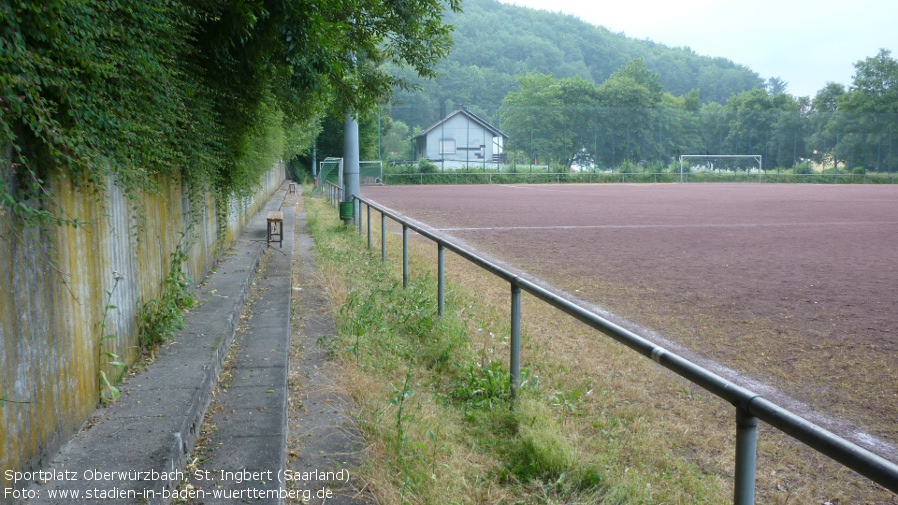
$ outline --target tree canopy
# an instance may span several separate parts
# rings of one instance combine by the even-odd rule
[[[330,109],[366,111],[396,89],[408,89],[410,80],[384,71],[386,62],[417,78],[434,76],[436,63],[448,54],[451,46],[450,27],[442,21],[446,11],[460,11],[460,0],[359,0],[355,2],[290,0],[107,0],[101,1],[51,0],[39,2],[0,2],[0,134],[6,147],[0,183],[0,199],[11,214],[30,222],[73,222],[55,214],[47,206],[24,204],[53,198],[47,191],[47,181],[60,170],[100,191],[112,180],[132,197],[153,189],[153,176],[185,177],[195,188],[212,185],[224,194],[249,192],[274,160],[307,148],[317,133],[319,120]]]

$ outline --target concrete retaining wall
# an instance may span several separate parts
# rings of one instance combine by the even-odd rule
[[[99,371],[115,372],[103,364],[102,350],[112,352],[132,362],[137,356],[137,314],[140,304],[157,296],[170,269],[171,256],[180,242],[185,245],[189,259],[186,264],[187,273],[198,282],[214,264],[216,257],[235,239],[253,214],[285,180],[285,166],[280,163],[264,175],[260,188],[252,198],[230,200],[222,210],[209,195],[199,218],[188,233],[190,202],[184,189],[178,181],[159,181],[160,191],[131,202],[119,189],[112,187],[101,201],[88,191],[79,191],[67,180],[59,179],[51,190],[63,211],[86,222],[86,227],[22,231],[17,238],[6,233],[8,216],[0,212],[0,294],[0,397],[26,403],[8,403],[0,411],[0,487],[7,487],[6,470],[20,471],[40,468],[79,427],[99,403]],[[116,335],[104,342],[101,350],[101,336]]]

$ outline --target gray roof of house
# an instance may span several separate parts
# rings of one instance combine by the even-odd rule
[[[470,118],[473,121],[479,124],[491,132],[495,135],[500,136],[504,138],[508,138],[508,136],[475,114],[465,108],[461,108],[451,113],[444,118],[425,130],[415,138],[426,136],[431,131],[443,124],[453,117],[459,114],[463,114]]]

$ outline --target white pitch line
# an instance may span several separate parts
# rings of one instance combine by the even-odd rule
[[[529,230],[567,230],[590,229],[635,229],[668,228],[672,229],[681,228],[750,228],[754,227],[831,226],[887,225],[898,225],[897,221],[887,222],[839,222],[817,223],[745,223],[723,224],[671,224],[619,225],[568,225],[546,226],[522,226],[500,227],[453,227],[435,228],[439,231],[506,231]]]
[[[579,183],[559,185],[555,184],[556,188],[547,187],[551,183],[544,185],[536,184],[530,185],[496,184],[494,186],[507,188],[537,191],[574,193],[591,196],[594,195],[601,196],[604,194],[590,191],[600,187],[601,189],[614,188],[628,188],[624,191],[629,190],[647,192],[664,192],[677,191],[679,186],[667,185],[658,186],[649,184],[633,183],[628,184],[622,183],[610,183],[602,185],[595,185],[589,186],[585,183]],[[738,191],[753,190],[747,186],[745,187],[726,187],[704,188],[705,191]],[[585,188],[587,191],[576,191],[581,188]]]
[[[569,191],[564,191],[560,189],[551,189],[542,187],[534,186],[525,186],[506,184],[500,184],[497,186],[516,189],[524,189],[536,191],[559,192],[571,192]]]

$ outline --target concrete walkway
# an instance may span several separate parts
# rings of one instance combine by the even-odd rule
[[[48,466],[53,478],[28,488],[37,496],[20,502],[30,504],[66,504],[75,501],[117,504],[169,504],[178,485],[186,479],[193,485],[180,487],[187,503],[282,503],[290,500],[289,491],[297,488],[286,462],[291,301],[296,194],[287,194],[286,183],[264,206],[209,276],[194,291],[201,304],[186,314],[186,328],[160,350],[154,363],[123,385],[121,398],[113,405],[98,409]],[[219,389],[208,418],[212,427],[206,460],[199,466],[188,461],[219,380],[219,374],[236,338],[226,382]],[[267,211],[280,210],[284,213],[284,247],[266,245]],[[259,294],[254,295],[247,324],[238,326],[251,288]],[[357,442],[351,447],[339,445],[330,448],[340,459],[360,446]],[[334,470],[333,466],[318,468],[313,461],[309,470]],[[304,255],[311,247],[303,241]]]

